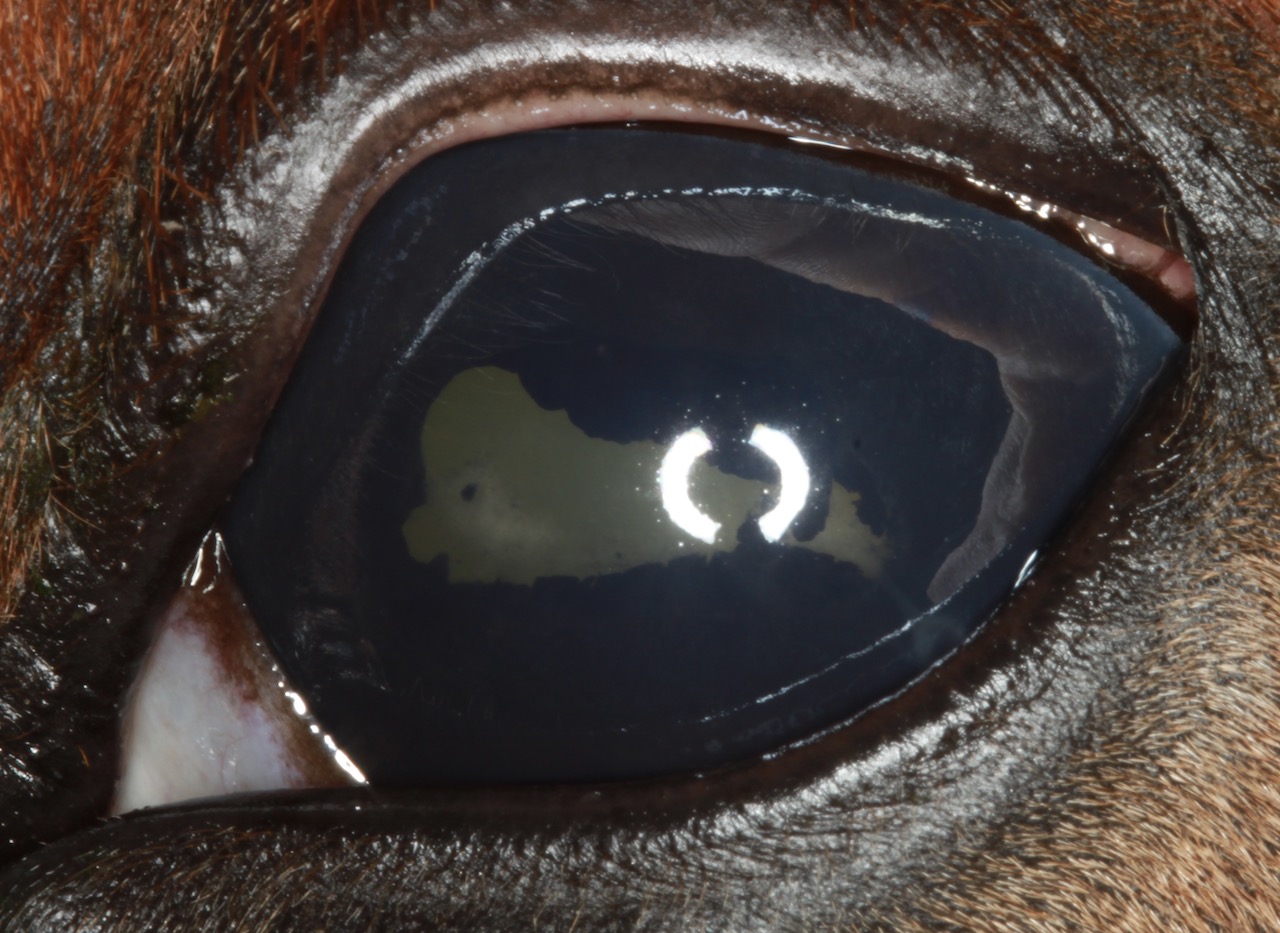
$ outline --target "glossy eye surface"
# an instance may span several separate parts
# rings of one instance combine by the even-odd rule
[[[1070,509],[1180,342],[1144,303],[1088,260],[1038,231],[943,194],[780,145],[681,132],[623,128],[549,131],[473,144],[428,159],[382,197],[353,240],[252,467],[223,517],[228,550],[254,615],[319,719],[374,782],[599,780],[699,769],[769,751],[854,715],[910,684],[970,637],[1008,595]]]

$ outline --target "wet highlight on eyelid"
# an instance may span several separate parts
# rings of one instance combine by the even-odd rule
[[[1267,233],[1263,227],[1264,221],[1257,221],[1257,230],[1244,230],[1237,235],[1227,215],[1209,209],[1213,199],[1207,193],[1213,191],[1221,203],[1225,203],[1222,198],[1220,185],[1221,177],[1211,174],[1218,169],[1209,169],[1197,176],[1187,157],[1181,162],[1171,154],[1167,140],[1177,138],[1175,130],[1170,130],[1163,136],[1152,131],[1142,120],[1155,121],[1168,118],[1168,113],[1153,118],[1150,111],[1140,119],[1126,112],[1122,113],[1122,125],[1128,120],[1122,135],[1128,134],[1126,146],[1133,145],[1132,141],[1135,137],[1140,140],[1135,151],[1142,153],[1155,151],[1163,161],[1161,165],[1163,183],[1170,184],[1177,197],[1172,198],[1175,208],[1175,215],[1171,223],[1171,228],[1196,267],[1197,281],[1201,286],[1202,321],[1205,325],[1197,339],[1196,355],[1201,362],[1220,359],[1214,354],[1227,354],[1223,347],[1235,346],[1227,337],[1238,331],[1240,322],[1247,319],[1241,308],[1250,308],[1263,299],[1260,295],[1247,296],[1231,293],[1222,270],[1231,269],[1241,271],[1238,257],[1249,253],[1247,246],[1250,236],[1255,243],[1265,241]],[[1050,203],[1063,204],[1085,216],[1098,217],[1102,223],[1110,224],[1119,221],[1119,228],[1129,231],[1138,230],[1149,235],[1148,240],[1166,243],[1159,231],[1161,225],[1159,205],[1160,198],[1144,196],[1135,197],[1121,196],[1110,201],[1112,207],[1108,208],[1103,204],[1107,199],[1094,195],[1077,200],[1071,197],[1071,189],[1080,190],[1085,186],[1069,182],[1064,185],[1065,191],[1044,190],[1039,183],[1026,185],[1019,184],[1018,171],[1009,169],[1025,161],[1015,157],[1003,161],[999,153],[988,149],[987,153],[981,153],[975,158],[984,165],[993,166],[989,172],[980,173],[1004,190],[1027,191],[1032,198],[1045,199]],[[143,590],[150,594],[131,601],[120,597],[105,598],[100,594],[108,588],[106,584],[96,583],[86,577],[78,578],[73,574],[66,578],[75,586],[80,585],[77,580],[84,582],[78,592],[59,603],[52,601],[43,603],[40,611],[70,618],[73,613],[80,613],[82,618],[94,618],[95,611],[113,620],[143,616],[140,604],[148,602],[171,584],[160,585],[154,582],[143,586]],[[176,580],[177,566],[185,558],[177,555],[190,553],[198,532],[193,527],[189,533],[183,532],[184,544],[172,550],[179,553],[172,553],[166,548],[161,548],[168,556],[162,560],[158,557],[151,559],[157,563],[153,569],[147,571],[148,559],[139,561],[138,552],[129,551],[120,566],[114,563],[109,564],[110,588],[114,588],[117,581],[128,581],[131,586],[141,580],[158,580],[164,578],[170,581]],[[1117,576],[1114,570],[1099,571],[1102,584],[1095,581],[1096,574],[1090,576],[1076,586],[1086,587],[1092,595],[1090,602],[1100,623],[1109,625],[1111,620],[1140,618],[1144,617],[1139,607],[1128,608],[1122,605],[1118,595],[1127,584],[1107,584],[1106,581],[1123,578],[1125,574],[1142,576],[1135,568],[1147,567],[1143,558],[1128,564],[1129,569]],[[927,132],[919,131],[919,127],[912,128],[911,120],[902,117],[895,127],[890,110],[890,114],[890,120],[876,122],[877,132],[883,131],[888,137],[897,133],[909,142],[900,149],[909,150],[914,146],[919,151],[921,137],[940,139],[936,162],[944,165],[950,159],[952,167],[964,169],[963,160],[957,155],[967,147],[956,138],[946,139],[946,134],[934,135],[932,128]],[[1090,58],[1092,46],[1082,44],[1078,33],[1072,32],[1073,26],[1063,27],[1063,23],[1070,23],[1072,14],[1064,14],[1055,21],[1059,29],[1058,38],[1066,36],[1065,43],[1077,57],[1078,66],[1088,73],[1095,87],[1106,86],[1108,93],[1115,92],[1121,83],[1116,75],[1120,74],[1121,68],[1109,73],[1100,58]],[[152,372],[167,372],[175,379],[174,384],[198,384],[203,387],[187,397],[196,398],[202,396],[213,401],[227,395],[229,383],[219,373],[217,367],[195,366],[179,377],[180,366],[185,364],[180,354],[171,358],[171,362],[178,363],[178,368],[167,370],[162,366],[153,367]],[[780,122],[785,124],[789,120],[793,123],[788,129],[801,130],[807,120],[815,127],[819,122],[837,139],[844,131],[838,125],[839,119],[832,121],[818,116],[826,105],[810,107],[807,115],[790,109],[787,103],[789,91],[775,87],[760,97],[767,105],[760,110],[767,113],[771,109],[768,105],[771,101],[775,110],[787,111],[786,116]],[[501,915],[501,909],[491,893],[488,897],[472,888],[458,887],[455,892],[458,899],[453,903],[460,912],[454,916],[461,916],[468,910],[478,911],[471,916],[478,917],[487,912],[490,917]],[[1059,606],[1071,604],[1071,596],[1061,594],[1073,592],[1072,585],[1064,581],[1052,582],[1059,579],[1051,573],[1047,582],[1031,583],[1032,588],[1020,602],[1023,608],[1015,610],[1014,615],[1026,608],[1024,604],[1033,603],[1056,590],[1060,590],[1060,595],[1052,597],[1049,602]],[[1254,384],[1255,375],[1265,369],[1242,349],[1239,366],[1232,390],[1233,398],[1242,398],[1253,389],[1247,388]],[[983,55],[984,44],[990,40],[980,37],[968,48],[957,49],[947,47],[947,40],[943,39],[937,53],[942,58],[950,58],[950,64],[964,63],[970,54],[977,60],[996,61],[1000,56]],[[96,521],[101,519],[105,525],[114,523],[114,519],[108,520],[108,503],[104,500],[95,501],[93,495],[86,491],[92,487],[83,484],[79,499],[73,502],[76,512]],[[65,537],[59,538],[56,533],[50,533],[46,539],[51,550],[46,550],[46,569],[73,565],[66,562],[74,550],[74,539]],[[1204,101],[1212,99],[1212,95],[1217,92],[1212,85],[1212,80],[1206,79],[1206,90],[1204,96],[1188,101],[1184,99],[1183,104],[1191,103],[1183,115],[1172,119],[1189,121],[1202,118],[1211,121],[1213,114],[1211,110],[1206,111]],[[1052,21],[1056,14],[1050,9],[1032,11],[1030,18],[1031,24],[1035,28],[1021,34],[1018,28],[1011,27],[1001,41],[1009,42],[1009,47],[1018,47],[1023,37],[1040,28],[1037,17],[1046,22]],[[196,404],[166,408],[162,414],[174,424],[190,416],[192,412],[201,413],[213,412],[216,420],[219,405],[215,404],[210,407],[204,401]],[[710,855],[716,851],[716,833],[730,833],[729,823],[718,822],[718,818],[709,817],[709,822],[705,824],[711,834],[702,838],[707,847],[699,856],[700,871],[706,870],[706,862],[701,860],[703,855]],[[875,799],[875,793],[869,788],[864,788],[861,793],[852,793],[847,782],[838,793],[833,789],[832,794],[824,799],[837,810],[842,809],[838,801],[856,799],[866,803]],[[213,494],[205,495],[201,494],[190,500],[184,508],[188,510],[185,514],[193,516],[199,513],[205,516],[212,514],[217,496]],[[979,4],[957,4],[951,9],[958,14],[950,20],[944,13],[937,22],[949,22],[952,26],[972,20],[975,15],[974,10]],[[88,746],[91,752],[86,758],[83,751],[77,753],[72,746],[66,751],[69,756],[82,757],[96,768],[110,769],[110,754],[103,755],[94,751],[92,743]],[[548,897],[548,902],[560,905],[569,905],[565,908],[570,912],[582,905],[571,887],[566,887],[557,895]],[[57,670],[67,678],[63,682],[82,681],[87,682],[92,679],[79,673],[74,662],[59,663]],[[277,362],[286,362],[290,355],[288,339],[272,345],[276,348],[270,352],[259,352],[257,358],[261,361],[275,353]],[[599,833],[609,833],[608,827],[577,822],[569,817],[569,821],[589,838],[599,838]],[[1260,178],[1266,175],[1267,150],[1265,146],[1251,150],[1254,163]],[[164,543],[165,535],[155,538],[154,525],[142,520],[132,527],[141,530],[139,541],[154,540]],[[1115,204],[1126,202],[1131,205],[1142,204],[1140,212],[1143,218],[1135,222],[1133,217],[1126,218],[1119,216],[1125,211],[1115,209]],[[848,877],[854,877],[858,871],[867,871],[876,876],[877,870],[872,863],[876,860],[865,861],[854,858]],[[540,846],[551,844],[549,838],[536,833],[523,837],[532,852]],[[158,464],[167,462],[171,464],[169,476],[176,476],[186,472],[175,468],[184,462],[167,454],[153,461]],[[270,391],[262,391],[251,404],[241,404],[241,410],[265,410],[264,399],[270,395]],[[732,112],[732,105],[740,105],[743,101],[722,101],[707,109],[719,112],[721,118]],[[67,827],[75,824],[77,808],[73,806],[59,814],[53,823],[60,819]],[[861,835],[859,845],[863,851],[870,851],[874,846],[875,832],[868,832]],[[845,807],[842,818],[833,818],[832,827],[843,821],[846,828],[858,819]],[[1100,547],[1109,554],[1113,549],[1126,547],[1117,539],[1104,536],[1101,540],[1108,542]],[[887,21],[902,20],[901,13],[879,16],[878,20],[887,35],[894,30],[883,25]],[[756,836],[757,852],[769,847],[769,833],[765,831]],[[835,34],[834,24],[840,21],[842,29],[846,25],[837,15],[828,20],[818,20],[832,26],[831,30],[823,35],[824,40]],[[182,230],[193,231],[197,228],[194,224],[176,224],[170,220],[169,228],[181,236]],[[1169,540],[1172,530],[1164,532],[1164,537],[1157,535],[1141,538],[1146,544],[1152,545],[1164,540]],[[75,702],[60,705],[67,711],[68,724],[73,717],[80,716]],[[510,839],[523,833],[518,818],[509,824],[511,828],[506,838]],[[919,36],[909,28],[903,32],[908,46],[917,50],[912,54],[918,54],[918,47],[910,45]],[[764,12],[762,21],[769,21],[777,26],[787,15],[779,15]],[[796,911],[803,911],[804,905],[813,903],[812,899],[806,897],[793,901],[791,905]],[[124,643],[117,640],[107,652],[98,651],[99,656],[124,650]],[[21,633],[23,625],[32,619],[29,609],[24,609],[20,617],[23,621],[14,631]],[[1246,94],[1232,104],[1243,110],[1252,106]],[[229,465],[224,468],[216,466],[207,476],[212,476],[221,470],[224,477],[235,472]],[[146,833],[146,822],[135,820],[122,825],[137,827],[139,832]],[[1083,120],[1091,133],[1101,124],[1094,117]],[[1209,430],[1201,450],[1213,449],[1213,433]],[[1129,39],[1111,41],[1107,54],[1116,55],[1116,47]],[[256,825],[250,811],[246,810],[243,819],[247,821],[238,825],[247,826]],[[1137,501],[1150,502],[1150,490],[1138,492]],[[1077,166],[1086,164],[1089,160],[1083,161],[1066,156],[1063,161]],[[1261,217],[1261,212],[1241,211],[1240,217]],[[1052,611],[1044,627],[1050,630],[1055,630]],[[1198,156],[1207,160],[1206,164],[1214,167],[1216,155]],[[38,682],[30,693],[32,698],[38,697],[42,688]],[[46,585],[37,579],[37,588],[28,589],[28,593],[41,593],[40,587]],[[900,736],[904,734],[901,728],[891,727],[888,734]],[[843,771],[837,783],[851,779],[851,772]],[[158,382],[154,391],[161,395],[169,391]],[[91,799],[101,796],[100,791],[94,791],[87,794],[83,799]],[[97,631],[121,630],[113,624],[110,629],[104,623]],[[236,384],[243,386],[250,384],[244,381],[246,377],[238,374]],[[6,823],[7,826],[21,826],[28,817],[23,817],[17,822]],[[204,824],[211,828],[216,827],[219,817],[211,816],[212,822]],[[1193,508],[1198,499],[1189,496],[1187,509]],[[51,760],[33,752],[32,761]],[[604,910],[603,901],[597,901],[592,910]],[[243,450],[248,442],[246,438],[237,442],[240,446],[235,449]],[[235,326],[243,328],[248,318],[241,317]],[[200,377],[193,381],[188,381],[188,375],[195,371]],[[163,471],[153,471],[146,474],[152,477],[163,476]],[[1185,212],[1177,213],[1188,206],[1194,209],[1192,216]],[[758,877],[762,882],[770,876],[768,872],[762,872]],[[26,606],[36,605],[33,597],[28,595]],[[110,458],[109,452],[101,462],[109,467]],[[602,919],[609,915],[599,912],[590,915]],[[1197,177],[1198,189],[1188,181],[1192,177]],[[797,93],[790,98],[791,103],[804,96]],[[720,878],[713,871],[712,875],[698,875],[703,878]],[[513,913],[508,916],[514,917],[518,915],[518,906],[512,906]],[[1132,658],[1137,655],[1120,653],[1114,656]],[[820,793],[805,799],[816,800],[824,796]],[[200,431],[196,430],[188,435],[188,439],[198,436]],[[16,639],[10,642],[10,649],[22,642]],[[228,464],[237,457],[232,453],[227,455]],[[57,829],[49,830],[46,825],[45,833],[59,834]],[[995,155],[988,163],[982,161],[986,155]],[[667,793],[684,793],[685,789],[679,790],[669,789]],[[690,82],[685,84],[683,90],[688,91],[694,84]],[[18,838],[26,830],[9,830],[18,833],[14,838]],[[1064,177],[1069,179],[1073,170],[1070,166]],[[50,376],[50,385],[57,385],[56,377]],[[500,804],[493,812],[505,812],[501,809],[506,804]],[[462,906],[470,896],[472,907]],[[648,896],[657,897],[654,889],[649,889]],[[1254,406],[1259,411],[1267,410],[1265,405]],[[157,564],[167,561],[166,568],[162,570]],[[828,113],[834,113],[838,108],[826,107]],[[285,817],[277,826],[283,826],[289,822]],[[1129,177],[1142,176],[1142,172],[1130,173]],[[484,859],[476,849],[473,854],[476,858]],[[1113,190],[1123,191],[1126,185],[1122,184]],[[1179,455],[1190,459],[1190,454],[1184,451]],[[98,715],[101,721],[108,721],[108,716]],[[891,143],[885,149],[891,152],[895,145]],[[263,307],[278,307],[268,301]],[[1157,452],[1153,456],[1158,461],[1163,456]],[[770,15],[778,15],[775,21],[768,20]],[[890,742],[887,747],[903,748]],[[200,526],[200,522],[192,520],[192,526]],[[198,457],[186,463],[199,463]],[[946,824],[945,818],[938,823],[939,827]],[[50,572],[45,572],[44,579],[50,579]],[[201,470],[209,469],[209,464],[203,464]],[[1074,616],[1075,622],[1082,622],[1081,617]],[[186,362],[191,362],[195,357],[185,357]],[[618,894],[625,902],[628,895]],[[1187,47],[1196,47],[1190,39]],[[619,114],[615,111],[609,115],[616,118]],[[132,644],[137,644],[141,640],[135,637]],[[86,720],[82,717],[76,721],[83,724]],[[146,328],[138,328],[138,333],[144,333]],[[51,748],[58,743],[52,742],[46,745]],[[1190,153],[1192,147],[1181,147]],[[50,653],[44,649],[36,649],[45,654]],[[212,432],[205,430],[206,436],[212,436]],[[958,814],[962,810],[945,811]],[[624,792],[621,799],[625,800],[628,792]],[[1210,372],[1207,378],[1213,380],[1214,376]],[[191,818],[178,815],[179,820]],[[372,164],[384,164],[375,159]],[[1246,171],[1247,166],[1240,168],[1241,173]],[[1097,183],[1100,179],[1093,177],[1092,182]],[[1164,190],[1167,196],[1170,190],[1167,186]],[[1090,560],[1096,560],[1096,550]],[[59,590],[65,594],[74,590]],[[386,135],[385,139],[390,140],[393,135]],[[139,421],[135,423],[135,428],[143,423]],[[877,890],[888,891],[889,886]],[[1208,244],[1213,244],[1213,249],[1209,251]],[[549,889],[543,889],[545,894],[550,894]],[[264,268],[273,268],[270,262]],[[712,49],[713,43],[704,48]],[[1137,162],[1141,161],[1142,156],[1137,156]],[[1207,396],[1197,395],[1198,400]],[[1118,98],[1123,99],[1124,94],[1120,93]],[[210,233],[216,235],[216,231],[210,229]],[[324,268],[322,264],[312,268]],[[31,432],[31,436],[37,436],[37,432]],[[1145,553],[1153,553],[1149,547]],[[205,817],[193,817],[198,821]],[[673,844],[678,836],[672,836]],[[467,810],[464,805],[459,812]],[[197,319],[189,316],[188,321]],[[1217,411],[1210,406],[1207,410]],[[83,472],[76,475],[83,478]],[[1087,691],[1081,690],[1081,697]],[[233,822],[242,818],[234,817]],[[1024,66],[1013,64],[1015,68]],[[1018,146],[1010,146],[1015,151]],[[219,339],[227,339],[225,334]],[[114,688],[106,688],[108,693]],[[753,798],[759,803],[761,798]],[[365,798],[365,802],[370,802],[370,798]],[[553,847],[542,851],[552,851]],[[714,810],[719,814],[725,811]],[[980,812],[971,809],[970,813]],[[720,882],[712,881],[713,886]],[[832,902],[828,896],[827,904]],[[882,865],[890,864],[885,860]],[[1085,112],[1087,108],[1076,112]],[[1185,203],[1180,203],[1185,196]],[[1247,407],[1240,410],[1247,412]],[[785,908],[775,905],[780,910]],[[449,22],[446,15],[445,24]],[[1131,159],[1129,165],[1135,164]],[[124,526],[114,524],[118,528]],[[1197,392],[1205,391],[1198,388]],[[169,532],[171,537],[175,532]],[[1142,490],[1141,484],[1137,487]]]

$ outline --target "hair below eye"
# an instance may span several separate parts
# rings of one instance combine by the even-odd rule
[[[373,782],[601,780],[696,770],[764,753],[855,715],[893,695],[949,656],[999,608],[1068,513],[1181,342],[1149,308],[1097,265],[1035,229],[935,191],[784,146],[684,132],[619,128],[546,131],[463,146],[426,160],[383,195],[353,239],[254,461],[222,518],[229,554],[254,616],[316,716]]]

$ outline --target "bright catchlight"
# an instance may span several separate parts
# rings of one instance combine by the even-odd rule
[[[658,481],[663,507],[673,522],[691,536],[707,544],[714,544],[721,525],[699,510],[689,497],[690,473],[694,463],[713,449],[710,440],[701,428],[693,428],[680,435],[671,445],[664,456],[659,470]],[[750,444],[775,463],[780,473],[780,488],[778,501],[774,508],[757,520],[765,541],[776,543],[782,538],[806,503],[811,483],[808,467],[795,442],[783,432],[757,423],[749,440]]]
[[[780,473],[780,490],[777,505],[757,521],[764,539],[772,543],[780,540],[805,505],[810,491],[810,475],[807,465],[794,441],[781,431],[757,423],[748,443],[762,452],[776,464]]]
[[[708,544],[714,544],[720,524],[703,513],[694,505],[689,496],[689,475],[694,462],[712,449],[711,443],[702,428],[693,428],[680,435],[672,444],[664,456],[659,471],[658,480],[663,506],[672,521],[680,528],[691,536]]]

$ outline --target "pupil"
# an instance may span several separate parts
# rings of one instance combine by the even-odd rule
[[[303,357],[223,524],[230,553],[251,607],[294,682],[365,774],[385,782],[601,780],[700,769],[762,753],[855,714],[900,689],[966,641],[1010,593],[1022,567],[1060,523],[1178,342],[1145,305],[1085,260],[1034,230],[936,193],[775,145],[675,132],[597,129],[550,131],[477,144],[436,156],[403,178],[374,209],[347,252]]]

